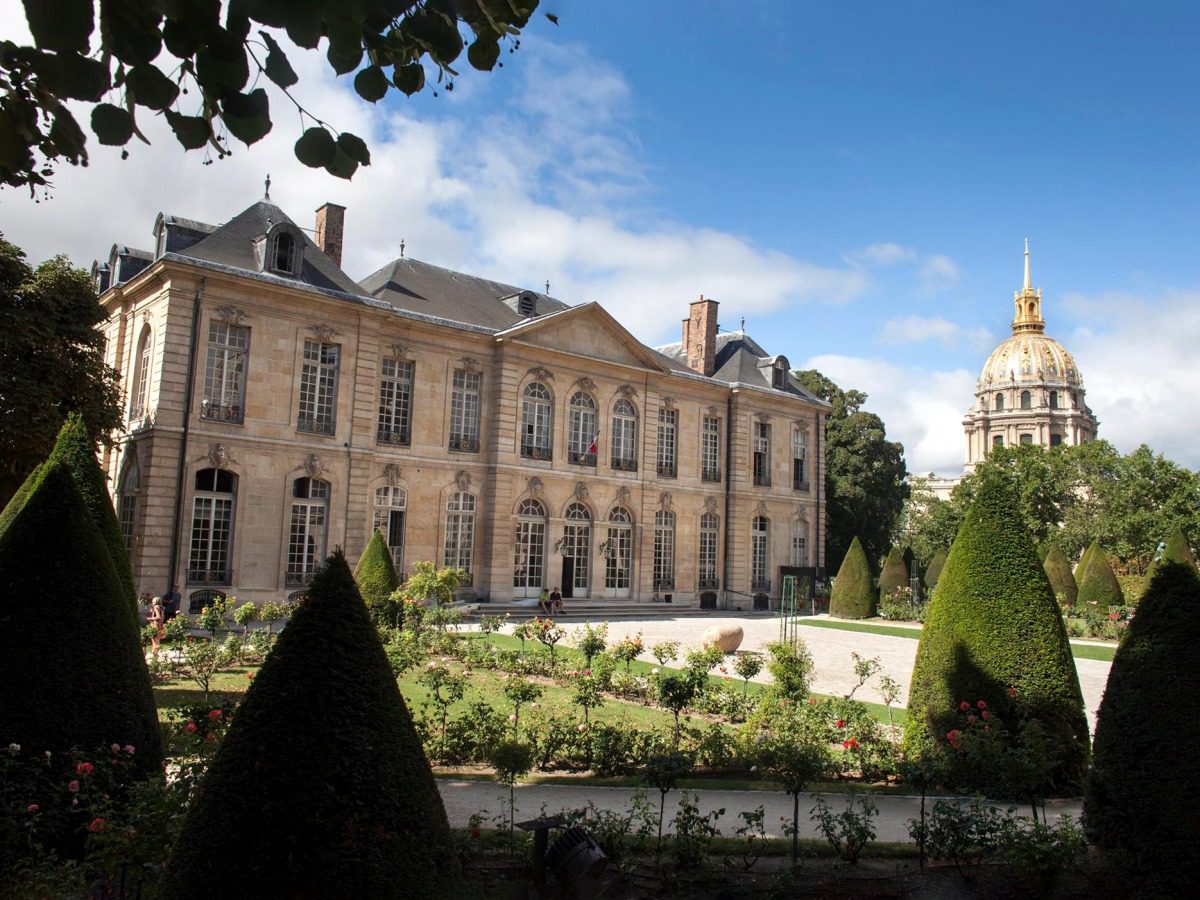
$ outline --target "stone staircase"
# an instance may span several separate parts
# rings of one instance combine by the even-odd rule
[[[702,609],[696,604],[671,603],[622,600],[565,600],[565,612],[556,614],[553,618],[560,621],[579,622],[627,619],[723,617],[729,615],[746,616],[750,615],[771,616],[778,613],[752,613],[715,609]],[[505,601],[482,602],[472,601],[462,604],[461,608],[467,621],[476,620],[482,615],[509,616],[509,621],[524,621],[545,615],[536,604],[532,606]]]

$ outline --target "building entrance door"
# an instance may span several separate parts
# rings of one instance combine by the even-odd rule
[[[575,560],[571,557],[564,557],[562,567],[562,576],[561,593],[564,599],[571,598],[574,596],[573,586],[574,582],[574,578]]]

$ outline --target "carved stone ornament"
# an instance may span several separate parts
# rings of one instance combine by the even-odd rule
[[[755,515],[761,517],[768,517],[769,513],[769,509],[766,501],[760,501],[755,510]]]
[[[593,392],[596,390],[596,384],[589,376],[582,376],[575,381],[575,383],[582,391]]]
[[[405,344],[398,342],[393,342],[391,345],[391,354],[394,359],[405,359],[408,355],[408,350]]]
[[[550,381],[554,379],[554,374],[549,370],[541,366],[535,366],[528,369],[527,374],[537,381]]]
[[[456,473],[455,480],[457,488],[460,492],[469,492],[471,488],[472,477],[470,473],[465,470],[460,470]]]
[[[576,499],[580,501],[585,501],[588,497],[588,489],[586,483],[582,481],[576,483],[573,494]]]
[[[626,486],[622,486],[618,488],[617,495],[617,501],[620,505],[624,506],[629,504],[631,496],[630,489]]]
[[[624,384],[618,387],[617,392],[621,397],[627,400],[633,400],[637,394],[636,388],[628,384]]]
[[[215,308],[214,313],[215,317],[226,325],[233,326],[240,326],[247,317],[246,313],[239,308],[229,305],[223,305]]]
[[[544,485],[540,477],[532,476],[527,479],[527,489],[529,493],[534,496],[541,496],[544,488]]]
[[[318,340],[324,342],[331,341],[337,334],[334,328],[322,323],[319,323],[308,326],[309,332]]]
[[[469,356],[465,356],[459,359],[461,368],[466,371],[474,373],[480,372],[481,368],[479,362],[474,358]]]
[[[764,412],[759,412],[755,414],[755,418],[758,422],[767,423],[771,422],[771,414]]]
[[[219,469],[224,469],[231,463],[236,462],[223,444],[219,443],[211,445],[207,458],[213,467]]]
[[[660,399],[661,407],[667,410],[674,410],[676,406],[674,398],[669,396],[665,396]]]
[[[664,491],[660,493],[659,501],[661,509],[666,510],[670,510],[672,507],[672,495],[670,491]]]
[[[705,512],[711,514],[716,514],[718,507],[717,497],[709,496],[704,498],[703,504]]]
[[[383,468],[383,475],[388,485],[394,487],[399,483],[402,477],[402,471],[400,466],[395,463],[386,463]]]
[[[708,416],[712,418],[718,418],[720,411],[717,405],[713,404],[714,405],[709,405],[706,409]]]
[[[302,466],[303,469],[310,478],[318,478],[324,470],[321,460],[318,454],[314,453],[308,456]]]

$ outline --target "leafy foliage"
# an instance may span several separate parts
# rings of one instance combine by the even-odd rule
[[[1031,540],[1016,511],[1017,499],[1005,477],[994,473],[980,479],[973,504],[953,546],[933,596],[920,639],[910,692],[904,744],[909,755],[922,756],[956,726],[955,713],[962,700],[979,698],[1006,723],[1037,723],[1046,736],[1049,758],[1045,788],[1071,789],[1081,785],[1088,754],[1088,731],[1078,679],[1059,607]]]
[[[1043,566],[1056,597],[1060,597],[1063,603],[1068,606],[1073,606],[1077,603],[1078,587],[1073,574],[1070,563],[1057,545],[1050,545],[1043,562]]]
[[[34,272],[25,261],[24,251],[0,238],[0,460],[0,504],[6,504],[27,475],[50,454],[69,412],[81,413],[91,447],[122,423],[116,372],[103,361],[103,338],[96,326],[106,318],[89,275],[60,256],[41,264]],[[4,102],[0,99],[0,122]]]
[[[149,677],[140,646],[139,626],[96,523],[86,508],[69,466],[62,460],[51,460],[35,471],[25,501],[0,534],[0,671],[5,701],[0,704],[0,741],[56,752],[77,748],[128,742],[137,748],[136,766],[147,773],[161,766],[162,747]]]
[[[907,564],[904,557],[904,553],[897,545],[890,550],[886,559],[879,578],[879,593],[881,597],[889,594],[897,588],[909,586],[909,573]]]
[[[1194,637],[1194,622],[1200,606],[1200,579],[1190,566],[1164,562],[1154,578],[1114,659],[1097,721],[1094,762],[1087,785],[1083,818],[1090,838],[1101,846],[1128,850],[1142,874],[1154,878],[1164,896],[1189,893],[1195,835],[1200,832],[1200,787],[1188,749],[1200,743],[1200,720],[1191,712],[1200,694],[1200,655]]]
[[[376,632],[343,555],[337,551],[314,580],[284,633],[254,680],[188,816],[165,878],[168,897],[259,896],[453,896],[459,873],[444,810],[426,758]]]
[[[932,591],[936,586],[948,555],[944,548],[939,548],[930,561],[924,576],[924,581],[926,588]]]
[[[1098,606],[1102,608],[1123,605],[1124,601],[1122,591],[1105,553],[1096,541],[1092,543],[1081,562],[1078,599],[1078,603]]]
[[[451,568],[438,568],[430,561],[418,561],[413,564],[413,570],[405,582],[397,589],[400,597],[405,601],[412,603],[423,603],[431,600],[439,605],[451,603],[454,599],[454,593],[462,583],[465,574],[461,569]]]
[[[372,104],[384,99],[392,88],[411,96],[425,88],[425,63],[437,72],[437,81],[451,91],[463,49],[470,67],[487,72],[498,66],[503,41],[514,51],[539,0],[481,0],[477,2],[366,0],[350,4],[318,0],[302,3],[250,0],[221,3],[155,3],[101,2],[97,23],[93,3],[79,0],[24,0],[33,45],[0,42],[0,132],[10,137],[0,144],[0,176],[7,185],[46,186],[57,162],[87,165],[87,137],[65,103],[91,105],[90,129],[101,144],[123,148],[135,135],[145,142],[137,121],[138,111],[162,113],[185,150],[209,146],[221,159],[231,153],[231,137],[251,146],[273,128],[267,82],[291,102],[310,125],[295,144],[295,156],[304,164],[346,179],[371,158],[362,138],[333,129],[299,105],[289,91],[299,80],[278,39],[282,34],[306,51],[325,41],[327,62],[338,76],[353,74],[354,91]],[[463,40],[460,24],[472,35],[468,46]]]
[[[377,617],[381,617],[392,625],[397,624],[399,610],[403,607],[392,602],[392,595],[400,583],[391,554],[381,531],[375,530],[355,568],[354,577],[366,605]]]
[[[844,391],[815,369],[794,372],[804,389],[833,405],[826,422],[825,447],[827,514],[827,567],[840,566],[853,540],[859,537],[870,559],[880,559],[892,541],[898,517],[908,492],[902,444],[886,440],[886,430],[881,417],[861,409],[868,395],[858,390]]]
[[[878,597],[869,561],[862,545],[856,536],[846,553],[834,583],[830,603],[830,615],[846,618],[866,618],[874,615]]]

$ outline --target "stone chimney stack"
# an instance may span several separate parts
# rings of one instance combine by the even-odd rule
[[[705,376],[712,376],[715,371],[716,341],[718,328],[717,317],[718,301],[706,299],[701,295],[698,301],[691,302],[689,310],[689,318],[683,322],[683,343],[688,367]]]
[[[340,268],[342,257],[345,211],[345,207],[330,203],[325,203],[316,212],[315,244]]]

